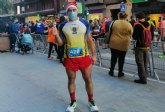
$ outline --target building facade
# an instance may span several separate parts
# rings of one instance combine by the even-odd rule
[[[16,17],[19,17],[20,19],[24,19],[24,22],[30,21],[34,21],[35,23],[35,21],[41,19],[39,18],[43,18],[50,19],[50,20],[56,17],[57,15],[58,17],[59,12],[61,8],[60,9],[62,3],[66,2],[66,0],[13,0],[14,10]]]
[[[156,25],[157,28],[158,26],[159,21],[158,23],[159,20],[159,17],[163,17],[161,16],[165,17],[165,7],[164,9],[165,5],[165,0],[146,0],[148,1],[142,0],[133,0],[133,7],[132,11],[134,18],[135,16],[135,14],[139,12],[143,12],[153,20],[155,21]]]
[[[86,6],[89,11],[89,15],[90,14],[88,18],[89,19],[100,19],[104,17],[108,17],[113,20],[116,20],[117,19],[117,15],[119,11],[120,13],[121,4],[123,1],[126,9],[125,10],[128,15],[129,15],[128,17],[129,19],[132,14],[132,0],[89,0],[86,2]]]

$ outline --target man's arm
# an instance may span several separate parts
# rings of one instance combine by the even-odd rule
[[[61,46],[62,46],[64,42],[63,41],[60,37],[58,31],[56,27],[53,27],[53,34],[55,37],[56,41],[60,47]]]
[[[92,38],[91,34],[87,34],[87,41],[90,51],[92,55],[92,60],[93,64],[96,64],[96,56],[95,49],[95,45]]]

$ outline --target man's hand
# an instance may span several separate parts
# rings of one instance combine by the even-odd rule
[[[96,64],[96,60],[97,62],[96,56],[92,56],[92,58],[91,56],[92,64]]]
[[[56,27],[54,26],[53,25],[52,30],[53,35],[57,35],[58,33],[58,31]]]

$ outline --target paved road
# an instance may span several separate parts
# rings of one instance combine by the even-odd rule
[[[45,55],[36,54],[30,54],[24,55],[5,53],[0,53],[0,112],[64,112],[67,105],[70,99],[66,88],[67,84],[67,79],[65,71],[63,66],[56,61],[52,60],[47,60]],[[107,75],[107,70],[97,67],[93,67],[93,77],[95,88],[95,97],[97,104],[100,108],[100,112],[164,112],[165,108],[165,85],[157,82],[149,81],[147,85],[141,85],[133,83],[134,78],[129,76],[119,79],[116,77],[111,77]],[[78,107],[75,112],[89,112],[87,105],[87,100],[86,93],[84,87],[84,83],[79,72],[78,71],[77,78],[77,93]]]

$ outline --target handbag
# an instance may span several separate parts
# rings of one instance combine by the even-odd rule
[[[112,21],[109,27],[109,32],[105,34],[105,35],[104,39],[105,38],[104,40],[105,44],[109,44],[110,38],[111,38],[112,30],[113,25],[115,21]]]

